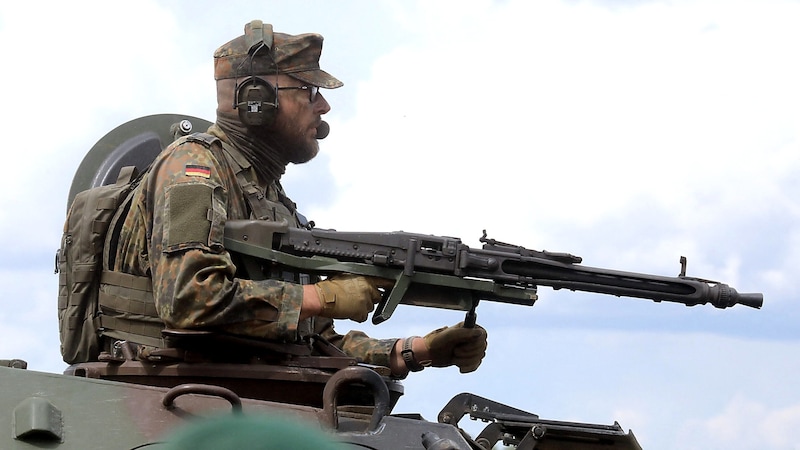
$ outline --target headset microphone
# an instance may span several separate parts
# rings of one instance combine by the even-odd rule
[[[316,137],[316,139],[320,140],[323,139],[328,136],[330,129],[330,127],[328,123],[322,120],[320,124],[317,128]]]

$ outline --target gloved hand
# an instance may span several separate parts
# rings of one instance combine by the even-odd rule
[[[382,279],[350,274],[343,274],[331,277],[315,284],[322,309],[320,316],[337,319],[351,319],[358,322],[363,322],[367,319],[368,315],[374,308],[374,304],[381,300],[381,293],[377,288],[391,286],[391,282]]]
[[[423,338],[429,350],[432,367],[444,367],[454,365],[458,366],[461,373],[468,373],[476,370],[481,363],[487,347],[487,333],[485,329],[477,325],[473,328],[464,328],[463,321],[455,326],[440,328],[429,333]]]

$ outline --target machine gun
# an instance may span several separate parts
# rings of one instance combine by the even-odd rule
[[[311,228],[307,229],[290,227],[287,222],[274,222],[259,220],[237,220],[226,222],[224,243],[228,250],[239,254],[250,277],[258,280],[257,274],[264,273],[263,263],[267,261],[295,272],[326,275],[341,273],[351,273],[395,280],[394,286],[384,294],[373,315],[372,322],[378,324],[390,318],[399,303],[467,311],[465,326],[473,326],[476,318],[475,310],[480,300],[532,306],[537,299],[537,289],[539,285],[565,289],[680,303],[690,306],[709,303],[718,308],[727,308],[739,304],[760,309],[764,296],[760,293],[740,293],[723,283],[686,276],[686,258],[681,258],[681,272],[677,278],[582,266],[582,258],[569,254],[533,250],[487,238],[485,230],[482,239],[483,249],[472,249],[457,238],[401,232],[348,232]]]

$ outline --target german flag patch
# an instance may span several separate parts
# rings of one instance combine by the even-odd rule
[[[206,166],[186,164],[185,169],[185,176],[193,176],[205,178],[209,178],[211,173],[210,168]]]

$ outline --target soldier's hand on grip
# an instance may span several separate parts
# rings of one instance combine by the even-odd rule
[[[322,309],[320,316],[337,319],[349,319],[359,322],[364,322],[367,318],[369,313],[374,310],[374,306],[381,298],[381,293],[377,287],[387,287],[386,280],[350,274],[344,274],[331,277],[315,284]]]
[[[455,326],[440,328],[429,333],[423,338],[429,350],[431,359],[431,365],[435,367],[444,367],[454,365],[459,367],[461,373],[468,373],[476,370],[481,363],[487,347],[487,331],[478,325],[473,328],[464,328],[463,321]]]

